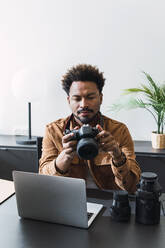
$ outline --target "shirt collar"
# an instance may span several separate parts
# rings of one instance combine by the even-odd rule
[[[66,129],[70,129],[71,130],[75,128],[77,125],[80,129],[80,124],[77,123],[75,118],[73,114],[71,114],[67,119],[66,124],[64,130]],[[98,124],[100,124],[103,128],[104,122],[103,117],[101,113],[102,112],[98,112],[95,117],[89,124],[90,125],[93,127],[94,127]]]

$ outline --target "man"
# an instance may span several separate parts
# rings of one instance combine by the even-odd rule
[[[68,118],[60,119],[47,125],[45,135],[43,141],[43,149],[42,156],[40,160],[40,164],[39,173],[43,174],[82,178],[86,179],[87,186],[91,187],[95,186],[101,189],[122,189],[132,193],[136,191],[136,184],[138,183],[140,176],[140,169],[135,159],[134,148],[133,141],[127,128],[124,124],[104,116],[100,112],[100,108],[103,96],[102,91],[105,79],[103,78],[103,74],[94,66],[84,64],[80,64],[70,69],[64,76],[62,81],[62,85],[67,94],[67,100],[70,106],[72,113]],[[99,154],[94,158],[90,160],[84,160],[79,158],[76,152],[77,141],[72,139],[73,133],[71,133],[64,135],[66,128],[73,129],[79,129],[83,124],[87,124],[97,128],[99,132],[96,137],[96,139],[99,145]]]

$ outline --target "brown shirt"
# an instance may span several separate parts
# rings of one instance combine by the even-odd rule
[[[135,159],[134,146],[131,136],[127,127],[122,123],[111,119],[103,115],[104,124],[103,129],[108,131],[112,134],[119,145],[121,151],[125,154],[127,159],[125,163],[119,167],[115,167],[113,164],[111,155],[109,153],[101,152],[92,160],[81,160],[76,154],[68,172],[64,174],[57,172],[54,165],[57,157],[62,151],[62,139],[64,130],[69,117],[64,119],[60,119],[47,125],[43,141],[42,156],[40,160],[39,173],[41,174],[63,176],[71,177],[80,178],[86,179],[88,171],[87,169],[88,167],[92,177],[97,186],[101,189],[121,189],[126,190],[131,193],[136,192],[136,185],[139,181],[140,175],[140,169]],[[71,119],[70,126],[71,131],[75,127],[75,123]]]

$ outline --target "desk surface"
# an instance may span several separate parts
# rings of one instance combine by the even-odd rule
[[[8,147],[8,149],[13,148],[25,149],[26,148],[34,150],[38,148],[37,147],[36,145],[21,145],[16,143],[16,136],[14,135],[0,135],[0,147],[3,148],[3,147],[7,149]]]
[[[138,154],[151,154],[164,155],[165,157],[165,149],[153,149],[151,143],[151,141],[142,141],[134,140],[135,152]],[[16,136],[12,135],[0,135],[0,146],[2,150],[3,146],[5,148],[9,148],[7,149],[13,148],[17,148],[22,149],[26,148],[30,149],[35,150],[37,149],[37,145],[21,145],[16,143]]]
[[[152,146],[151,141],[136,141],[135,139],[134,143],[135,153],[138,155],[145,155],[149,156],[147,155],[153,156],[151,155],[156,156],[164,156],[165,158],[165,149],[156,149],[152,148]]]
[[[108,208],[104,208],[88,230],[56,224],[23,219],[19,218],[17,212],[15,196],[11,197],[0,206],[0,243],[2,248],[46,248],[71,248],[75,247],[84,248],[110,248],[108,247],[117,248],[149,248],[164,248],[165,244],[165,217],[161,215],[160,223],[159,225],[147,226],[135,223],[134,215],[132,215],[129,223],[120,223],[112,221],[109,216],[109,208],[111,205],[112,194],[108,192],[103,192],[98,194],[94,194],[89,191],[88,196],[88,201],[95,202],[101,202]]]
[[[153,149],[152,146],[151,141],[142,141],[134,140],[134,146],[136,155],[140,156],[161,157],[165,158],[165,149]],[[33,151],[37,151],[37,145],[21,145],[16,143],[16,136],[12,135],[0,135],[0,150],[4,150],[17,149],[22,150],[27,149]]]
[[[15,191],[14,184],[13,182],[6,180],[0,179],[0,204],[13,194],[14,194]]]

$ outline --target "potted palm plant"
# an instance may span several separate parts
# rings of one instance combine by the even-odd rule
[[[165,135],[164,131],[165,121],[165,83],[161,84],[161,85],[155,82],[149,74],[145,72],[143,72],[146,77],[148,81],[148,85],[142,84],[137,88],[129,88],[124,90],[123,94],[126,95],[130,94],[134,96],[125,102],[126,103],[120,102],[112,104],[111,109],[112,110],[119,110],[123,108],[132,109],[138,108],[142,108],[150,112],[153,117],[155,121],[157,126],[157,130],[153,131],[152,134],[152,147],[156,149],[165,149]]]

